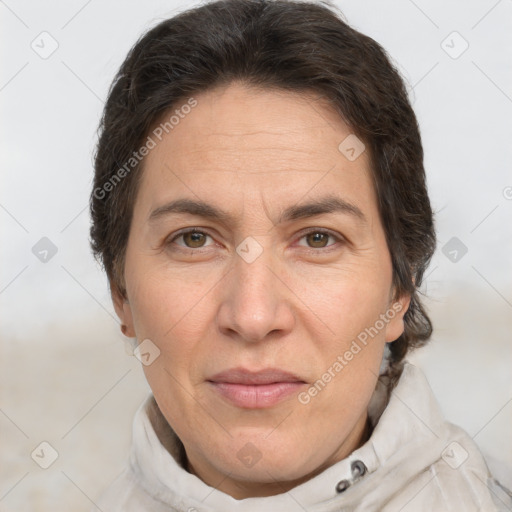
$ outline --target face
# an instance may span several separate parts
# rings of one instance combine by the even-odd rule
[[[394,299],[391,262],[372,184],[367,151],[360,152],[352,138],[340,146],[352,131],[320,98],[286,92],[258,91],[236,83],[195,96],[197,104],[147,155],[135,205],[125,260],[126,301],[114,292],[114,303],[128,335],[156,346],[161,354],[143,369],[160,409],[185,446],[190,469],[207,483],[237,498],[277,494],[295,486],[348,455],[364,441],[367,406],[375,386],[385,344],[400,336],[408,298]]]

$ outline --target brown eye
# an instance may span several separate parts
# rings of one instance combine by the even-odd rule
[[[182,235],[184,241],[186,246],[190,248],[198,248],[203,246],[206,240],[206,234],[199,232],[189,232]]]
[[[317,249],[327,249],[332,246],[336,245],[336,242],[343,242],[343,237],[322,229],[315,229],[317,230],[312,230],[303,234],[300,239],[299,245],[310,248]],[[333,240],[334,242],[329,243],[329,239]]]
[[[307,240],[310,247],[317,248],[321,248],[326,247],[329,239],[329,234],[321,232],[312,232],[305,236]]]
[[[207,247],[206,243],[208,238],[212,238],[209,235],[201,231],[195,230],[188,230],[180,233],[175,236],[170,240],[169,244],[174,244],[179,246],[183,248],[196,249],[200,248]]]

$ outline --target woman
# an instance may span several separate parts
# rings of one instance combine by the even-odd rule
[[[105,107],[95,165],[95,180],[91,200],[93,249],[106,268],[116,311],[126,336],[137,340],[137,355],[153,393],[135,415],[130,465],[97,504],[105,511],[359,510],[374,511],[508,510],[512,503],[509,492],[492,478],[475,444],[463,430],[445,421],[420,370],[403,361],[408,351],[427,342],[433,330],[416,291],[436,246],[432,213],[425,183],[422,146],[417,123],[400,76],[378,43],[347,26],[330,8],[314,3],[258,0],[228,0],[207,4],[160,23],[136,43],[116,76]]]

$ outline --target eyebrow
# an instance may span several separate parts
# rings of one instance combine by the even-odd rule
[[[294,220],[302,219],[324,214],[338,213],[347,214],[363,222],[366,222],[366,218],[362,211],[355,205],[348,202],[340,197],[329,195],[307,203],[298,205],[293,205],[285,209],[278,217],[276,224]],[[199,200],[183,199],[177,199],[157,208],[150,213],[149,220],[151,222],[172,214],[178,214],[182,213],[202,217],[228,225],[237,225],[238,219],[224,210],[218,207]]]

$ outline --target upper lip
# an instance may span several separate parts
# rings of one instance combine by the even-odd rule
[[[297,376],[289,372],[273,368],[264,369],[256,371],[251,371],[240,367],[238,368],[234,368],[223,371],[207,379],[208,381],[212,382],[249,385],[261,385],[285,382],[304,382],[304,380]]]

